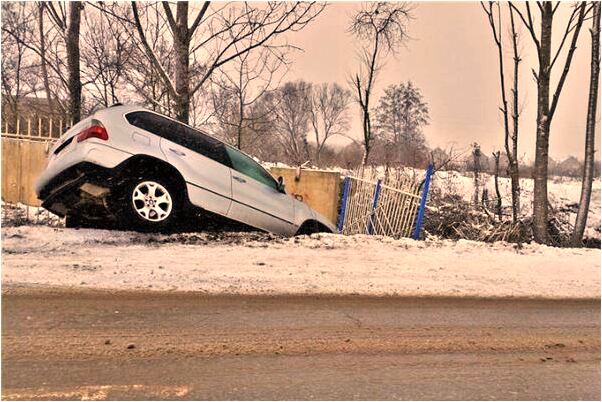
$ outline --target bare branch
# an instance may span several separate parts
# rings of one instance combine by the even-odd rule
[[[576,6],[579,10],[579,15],[570,46],[562,73],[553,96],[549,114],[550,118],[553,116],[557,106],[559,98],[561,92],[570,68],[570,67],[576,47],[577,40],[582,26],[585,14],[586,7],[586,3],[582,2],[580,5]]]
[[[169,91],[172,96],[177,96],[175,89],[175,86],[170,79],[165,70],[157,58],[153,51],[148,42],[141,23],[136,2],[132,0],[131,4],[134,18],[134,22],[141,42],[148,57],[151,62],[157,70],[165,85]]]

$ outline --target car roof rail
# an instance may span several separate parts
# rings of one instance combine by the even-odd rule
[[[123,103],[119,102],[115,102],[117,103],[112,104],[109,108],[120,106],[123,106]]]

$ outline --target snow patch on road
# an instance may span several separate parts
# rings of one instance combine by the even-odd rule
[[[315,295],[322,294],[388,296],[542,297],[551,298],[600,298],[600,249],[561,249],[532,244],[520,246],[506,243],[487,244],[468,241],[412,240],[360,235],[355,236],[319,235],[284,238],[264,233],[200,233],[164,235],[84,229],[79,230],[38,226],[2,227],[2,282],[4,286],[33,285],[124,290],[194,291],[212,294],[226,293],[254,295],[290,294]]]

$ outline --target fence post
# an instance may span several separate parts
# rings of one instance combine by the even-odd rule
[[[343,182],[343,192],[340,212],[338,217],[337,226],[337,231],[341,234],[344,226],[344,224],[346,211],[346,207],[347,201],[349,194],[350,182],[350,178],[346,175]]]
[[[429,164],[426,171],[425,178],[424,187],[422,193],[420,204],[417,215],[415,229],[412,237],[415,241],[419,239],[425,212],[428,193],[430,185],[431,177],[433,173],[433,165]]]
[[[373,199],[371,214],[370,215],[367,230],[368,234],[372,234],[373,230],[373,220],[375,215],[375,211],[378,204],[379,197],[381,189],[382,180],[378,179],[376,183]]]

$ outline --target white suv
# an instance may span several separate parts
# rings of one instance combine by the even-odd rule
[[[75,125],[61,137],[50,151],[48,165],[36,182],[36,191],[45,208],[61,216],[66,216],[69,226],[77,226],[84,223],[110,221],[121,226],[141,230],[163,230],[171,228],[195,207],[264,230],[283,235],[305,234],[317,232],[335,232],[333,224],[303,203],[286,194],[281,178],[275,179],[249,156],[201,131],[155,112],[138,107],[119,104],[97,112]]]

